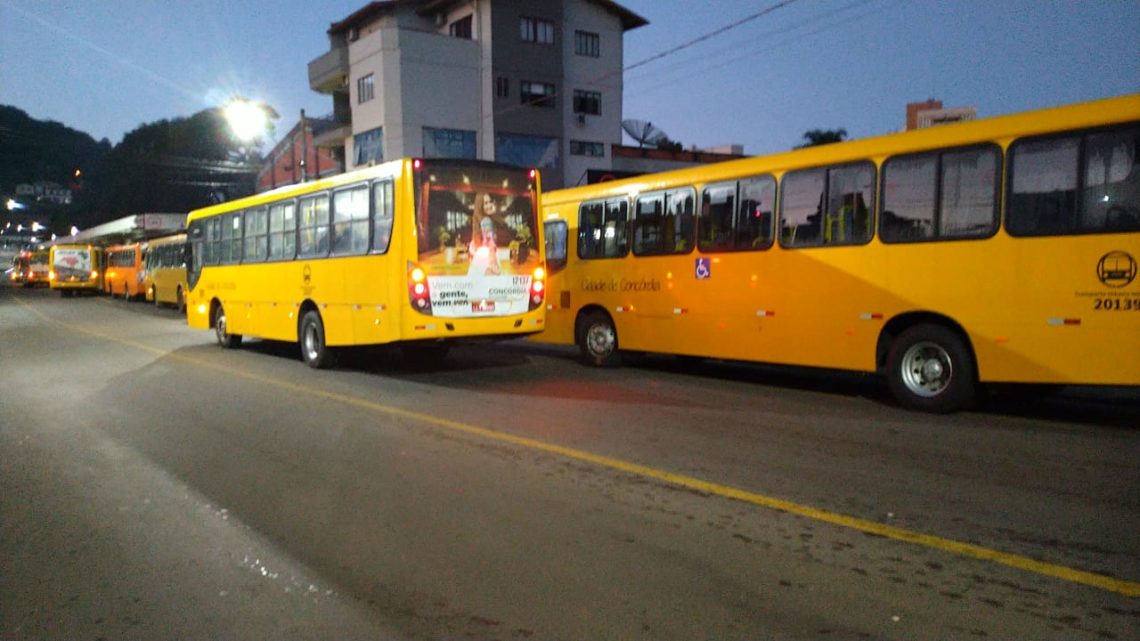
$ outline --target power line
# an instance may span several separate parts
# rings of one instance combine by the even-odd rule
[[[698,37],[615,71],[586,80],[580,84],[587,85],[599,82],[669,56],[762,17],[794,3],[799,0],[782,0],[766,8],[737,20]],[[484,116],[484,120],[508,114],[531,105],[534,101],[520,104],[496,111]],[[541,96],[541,100],[554,99],[567,95],[566,91],[559,92],[556,90],[554,94]]]
[[[707,40],[715,36],[728,31],[764,16],[799,0],[783,0],[769,7],[684,43],[623,68],[623,73],[663,58]]]

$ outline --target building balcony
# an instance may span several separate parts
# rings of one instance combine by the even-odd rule
[[[319,93],[332,94],[339,90],[346,89],[346,83],[349,72],[348,48],[344,46],[331,49],[321,56],[311,61],[308,65],[309,80],[311,89]]]
[[[314,146],[318,148],[333,148],[344,147],[346,139],[352,137],[352,129],[351,124],[338,124],[318,130],[314,130],[313,141]]]

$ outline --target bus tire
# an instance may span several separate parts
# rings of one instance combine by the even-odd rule
[[[223,306],[219,303],[216,307],[214,312],[213,325],[218,343],[224,348],[231,349],[239,347],[242,341],[242,336],[229,333],[227,327],[227,320],[226,313]]]
[[[887,356],[887,369],[888,385],[892,394],[903,407],[934,413],[944,413],[967,409],[972,405],[976,394],[977,380],[972,352],[957,333],[942,325],[924,324],[911,327],[903,331],[892,343]]]
[[[333,366],[335,360],[335,356],[331,348],[326,345],[323,323],[318,312],[310,309],[302,318],[300,328],[300,343],[302,358],[309,367],[316,369],[327,369]]]
[[[158,293],[157,286],[152,287],[153,301],[155,307],[161,307],[161,304]]]
[[[582,317],[579,328],[578,344],[581,356],[585,363],[598,367],[611,368],[619,366],[621,362],[621,356],[618,350],[618,338],[616,328],[611,318],[602,311],[591,311]]]

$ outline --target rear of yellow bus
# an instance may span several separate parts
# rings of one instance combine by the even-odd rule
[[[56,245],[51,247],[49,255],[50,265],[49,277],[51,289],[59,290],[62,296],[70,296],[83,291],[98,292],[102,287],[102,275],[100,270],[101,258],[101,249],[92,245]]]
[[[25,287],[30,287],[38,285],[48,285],[50,282],[50,252],[47,250],[39,250],[28,252],[23,283]]]
[[[540,191],[538,171],[470,161],[413,160],[413,178],[415,213],[414,237],[408,239],[407,279],[409,308],[401,319],[402,340],[429,341],[465,337],[503,338],[538,333],[545,327],[545,250],[538,218]]]

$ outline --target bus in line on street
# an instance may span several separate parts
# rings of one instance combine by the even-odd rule
[[[102,289],[102,274],[100,270],[103,260],[103,249],[99,246],[87,244],[60,244],[51,246],[49,253],[50,270],[49,274],[49,288],[59,290],[62,297],[69,297],[82,292],[99,293]]]
[[[104,251],[106,261],[104,283],[104,290],[107,295],[112,296],[120,295],[127,301],[141,297],[145,294],[142,278],[143,243],[137,242],[107,246]]]
[[[577,345],[585,361],[600,366],[617,366],[623,350],[880,373],[900,405],[940,413],[970,407],[980,383],[1140,385],[1140,123],[1140,93],[1090,102],[809,148],[544,193],[543,211],[549,278],[547,329],[534,340]]]
[[[152,239],[145,245],[142,274],[142,283],[145,299],[149,302],[153,302],[156,306],[169,305],[175,306],[179,312],[185,312],[185,297],[187,289],[186,233],[181,233]]]
[[[49,285],[49,261],[49,249],[33,249],[20,252],[14,260],[14,269],[11,279],[26,288],[38,285]]]
[[[454,339],[522,337],[543,330],[545,314],[544,244],[537,221],[541,185],[537,171],[487,162],[449,159],[401,159],[193,211],[187,217],[189,248],[187,315],[191,327],[213,330],[222,347],[237,347],[244,336],[299,342],[303,360],[314,369],[333,366],[336,347],[400,343],[411,358],[441,359]]]

